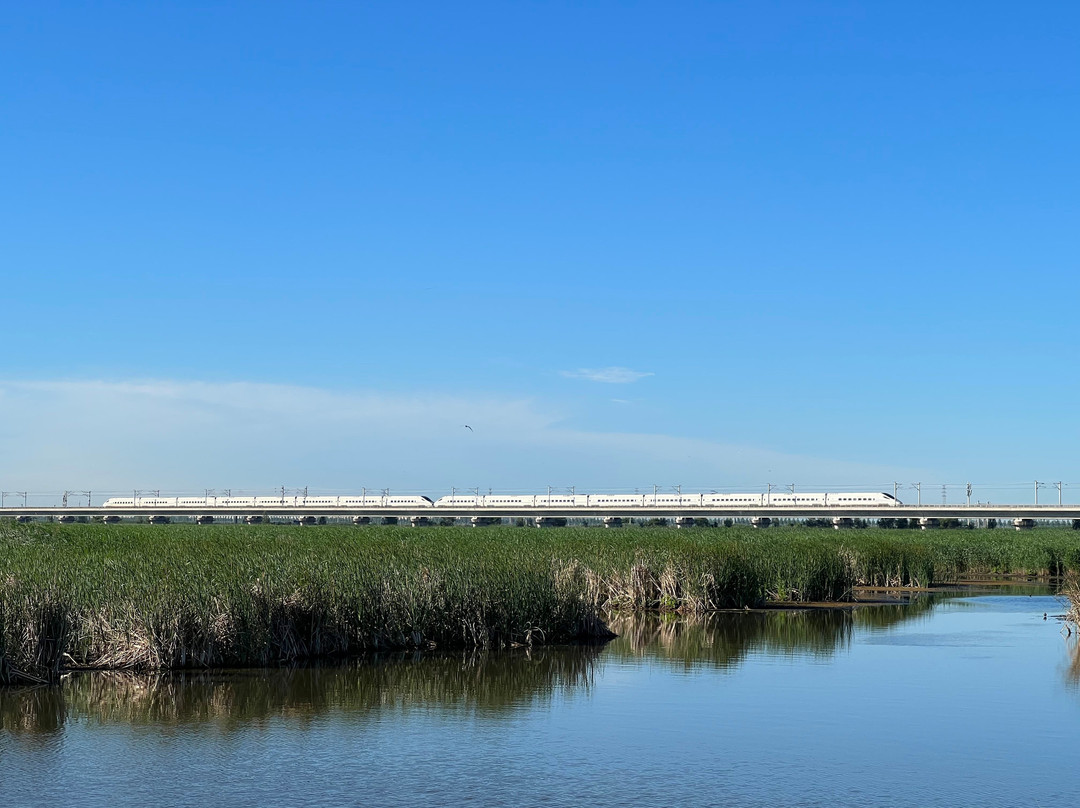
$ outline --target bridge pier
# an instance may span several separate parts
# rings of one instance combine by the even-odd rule
[[[472,527],[481,527],[495,525],[502,525],[502,518],[492,517],[474,516],[469,519]]]
[[[105,524],[112,524],[120,522],[120,517],[115,514],[103,514],[100,518],[101,522]]]
[[[623,521],[622,517],[609,516],[603,518],[603,523],[605,528],[618,528],[623,526]]]
[[[772,519],[769,517],[752,517],[750,521],[752,526],[755,528],[768,528],[772,523]]]
[[[566,518],[558,517],[546,517],[538,516],[533,520],[537,528],[548,527],[565,527],[567,523]]]
[[[408,518],[412,527],[417,527],[426,526],[430,524],[429,517],[423,516],[413,516]]]
[[[196,517],[196,524],[201,525],[207,524],[211,524],[214,522],[214,518],[212,515],[204,514]]]
[[[683,528],[695,526],[696,521],[694,517],[679,516],[681,517],[676,517],[675,522],[677,528]]]
[[[833,517],[832,521],[834,529],[839,530],[843,528],[852,528],[854,525],[854,520],[850,517]]]
[[[935,529],[940,527],[940,519],[936,517],[921,517],[919,520],[920,529],[924,530],[931,529]]]
[[[1016,531],[1029,530],[1034,529],[1036,525],[1035,519],[1030,518],[1017,518],[1012,521]]]
[[[315,525],[319,522],[316,517],[311,515],[306,515],[299,518],[299,524],[306,526]],[[252,524],[254,522],[248,522]],[[250,519],[254,517],[249,517]]]
[[[264,520],[261,515],[248,515],[244,520],[246,524],[253,525],[262,524]]]
[[[32,521],[33,517],[29,515],[19,515],[15,517],[15,521],[19,523],[27,523]]]
[[[354,516],[352,519],[352,523],[355,525],[369,525],[371,522],[371,518],[366,516]]]
[[[148,523],[153,525],[162,524],[169,524],[171,519],[167,516],[159,515],[151,515],[148,519]]]
[[[398,517],[394,516],[385,516],[381,518],[381,524],[385,526],[396,525],[398,524]]]
[[[57,521],[65,524],[72,523],[76,521],[75,517],[69,514],[64,514],[57,517]]]

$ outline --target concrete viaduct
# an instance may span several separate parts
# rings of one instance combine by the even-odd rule
[[[334,507],[154,507],[0,507],[0,517],[24,522],[36,520],[67,522],[113,522],[135,518],[161,524],[179,518],[205,523],[227,520],[243,521],[252,524],[276,519],[313,525],[322,518],[350,519],[358,525],[393,520],[419,525],[441,518],[467,520],[474,524],[490,524],[503,519],[526,519],[539,526],[556,524],[565,519],[592,519],[617,527],[629,519],[665,518],[679,526],[693,525],[695,519],[733,519],[763,528],[778,519],[830,518],[836,528],[851,526],[854,519],[876,520],[886,518],[916,520],[924,529],[937,527],[946,519],[993,520],[1022,529],[1033,528],[1039,521],[1080,519],[1080,506],[1036,505],[993,505],[919,506],[903,505],[892,507],[810,507],[802,508],[755,506],[751,508],[710,507],[669,507],[629,506],[622,508],[543,507],[515,508],[484,507],[364,508]]]

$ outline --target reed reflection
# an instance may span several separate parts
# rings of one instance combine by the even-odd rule
[[[338,666],[149,674],[91,672],[69,675],[59,685],[20,689],[0,687],[0,728],[17,735],[56,733],[70,720],[93,725],[111,724],[231,728],[279,719],[301,724],[330,713],[360,719],[369,714],[420,709],[467,710],[483,715],[534,709],[561,695],[568,697],[590,690],[605,662],[649,658],[684,667],[732,668],[754,653],[825,658],[848,646],[857,627],[880,631],[930,613],[934,600],[924,597],[910,604],[869,608],[717,613],[695,616],[621,615],[609,621],[619,637],[606,645],[552,647],[457,655],[412,653],[378,655]]]
[[[719,612],[693,616],[630,615],[613,619],[609,625],[620,636],[609,645],[608,653],[629,657],[649,658],[693,669],[705,666],[727,668],[738,666],[748,655],[755,653],[826,658],[849,646],[855,629],[887,630],[901,623],[928,616],[934,608],[935,598],[916,598],[910,603],[850,609],[782,610],[739,612]]]
[[[282,669],[203,672],[174,672],[150,675],[121,672],[89,672],[68,676],[59,686],[0,690],[0,727],[11,733],[47,733],[59,730],[68,719],[94,724],[215,725],[226,727],[276,719],[306,721],[332,712],[357,715],[378,711],[426,708],[461,709],[484,713],[535,707],[559,694],[589,689],[601,648],[585,646],[455,656],[411,654],[380,655],[347,665]]]

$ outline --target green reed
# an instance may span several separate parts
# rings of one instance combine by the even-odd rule
[[[29,677],[52,679],[65,667],[160,669],[274,665],[303,659],[343,657],[367,651],[406,648],[478,648],[557,643],[607,636],[606,615],[613,610],[706,611],[781,602],[842,601],[859,585],[925,586],[966,577],[994,574],[1045,575],[1080,569],[1080,535],[1068,530],[1004,531],[837,531],[792,527],[756,531],[749,528],[580,528],[319,526],[72,525],[0,523],[0,682]]]

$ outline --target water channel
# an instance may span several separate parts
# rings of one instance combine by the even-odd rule
[[[698,619],[643,617],[616,620],[619,638],[600,647],[553,648],[486,655],[389,656],[334,667],[142,676],[94,673],[68,676],[60,687],[0,691],[0,793],[6,806],[223,805],[227,806],[662,805],[770,806],[1063,806],[1080,793],[1080,656],[1057,618],[1065,606],[1044,589],[1013,589],[921,599],[910,605],[837,610],[719,614]]]

